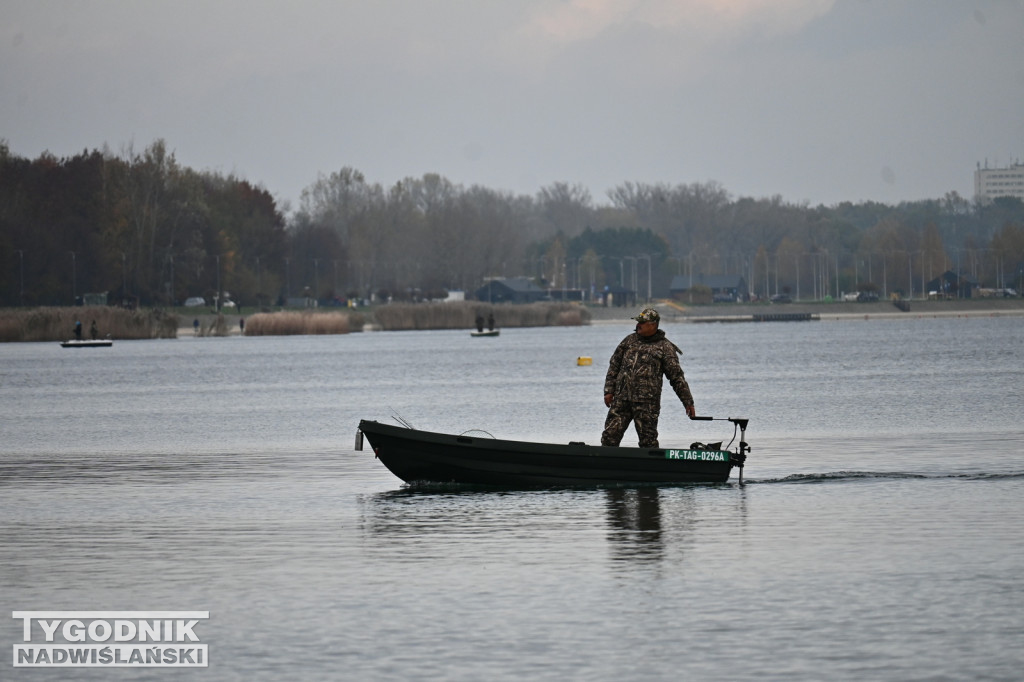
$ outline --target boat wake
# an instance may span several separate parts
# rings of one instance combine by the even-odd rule
[[[1024,472],[976,473],[937,473],[837,471],[839,472],[793,474],[779,478],[769,478],[765,479],[749,478],[744,481],[745,485],[766,484],[813,484],[837,482],[846,482],[868,480],[872,481],[917,479],[936,480],[948,479],[959,480],[976,480],[980,481],[995,480],[1008,480],[1024,478]]]

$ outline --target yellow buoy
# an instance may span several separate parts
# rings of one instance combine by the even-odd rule
[[[579,356],[577,359],[577,366],[588,366],[592,365],[592,358],[588,356]]]

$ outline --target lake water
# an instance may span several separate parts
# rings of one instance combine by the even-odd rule
[[[701,415],[750,417],[745,484],[644,488],[505,491],[406,488],[366,451],[352,449],[359,419],[391,420],[396,414],[421,429],[461,432],[478,428],[500,438],[598,443],[605,413],[601,394],[607,359],[630,325],[504,330],[499,338],[470,338],[468,331],[366,333],[327,337],[213,338],[118,342],[108,349],[62,349],[56,344],[0,344],[0,582],[2,679],[68,679],[69,669],[12,668],[12,649],[23,633],[12,611],[210,611],[195,631],[209,647],[207,670],[75,669],[74,679],[205,679],[670,680],[1018,680],[1024,667],[1024,427],[1024,317],[666,325],[668,336],[684,349],[683,364]],[[661,427],[662,446],[731,438],[728,422],[690,422],[669,389],[665,391]],[[593,366],[577,366],[577,356],[593,356]]]

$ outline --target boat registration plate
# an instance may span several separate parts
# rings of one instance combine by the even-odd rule
[[[685,450],[666,450],[666,459],[706,461],[718,461],[722,462],[729,461],[729,451]]]

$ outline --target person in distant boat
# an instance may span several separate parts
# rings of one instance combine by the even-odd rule
[[[76,340],[82,340],[83,331],[82,327],[82,323],[80,321],[76,321],[74,328],[74,335]]]
[[[98,337],[98,328],[95,320],[93,320],[90,329],[90,333],[92,340],[96,340]]]
[[[495,321],[493,313],[490,313],[488,317],[487,326],[488,324],[488,329],[489,331],[493,331],[495,326]]]
[[[645,448],[658,448],[658,425],[663,377],[667,377],[673,390],[684,405],[687,415],[692,419],[696,414],[693,398],[678,359],[682,351],[666,338],[664,331],[659,329],[660,315],[654,307],[646,307],[633,319],[637,321],[635,332],[630,334],[619,343],[610,360],[604,386],[604,403],[609,408],[600,444],[607,446],[618,446],[629,424],[633,422],[639,438],[639,446]]]
[[[483,332],[484,323],[484,319],[482,314],[478,314],[475,321],[478,332]]]

